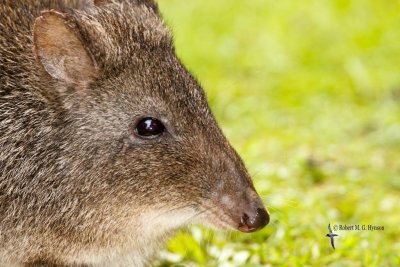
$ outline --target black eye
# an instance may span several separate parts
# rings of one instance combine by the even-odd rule
[[[136,132],[139,136],[147,138],[150,138],[158,136],[164,132],[165,128],[162,122],[155,118],[150,117],[146,117],[139,121],[136,127]]]

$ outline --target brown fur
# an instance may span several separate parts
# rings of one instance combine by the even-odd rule
[[[160,245],[178,229],[190,223],[203,223],[237,229],[244,206],[263,207],[241,160],[222,134],[208,106],[203,90],[176,57],[170,36],[153,1],[136,0],[126,1],[46,1],[0,0],[0,249],[0,265],[23,266],[146,266]],[[137,120],[144,116],[153,116],[163,121],[168,131],[159,138],[150,140],[138,139],[133,133]]]

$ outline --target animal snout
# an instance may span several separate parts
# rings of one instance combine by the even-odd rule
[[[230,224],[231,227],[238,230],[242,232],[248,233],[257,231],[261,229],[268,224],[270,220],[270,216],[267,210],[264,206],[262,201],[260,197],[253,188],[249,188],[243,193],[239,194],[231,192],[230,196],[226,194],[220,199],[221,211],[226,215],[220,217],[224,222]]]
[[[253,232],[261,229],[269,223],[270,218],[268,213],[266,209],[264,208],[259,208],[252,210],[248,210],[243,213],[240,219],[240,223],[239,224],[238,229],[243,232]]]

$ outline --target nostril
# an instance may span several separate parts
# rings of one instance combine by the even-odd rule
[[[270,219],[268,212],[263,208],[258,208],[255,222],[255,226],[259,229],[263,228],[265,226],[269,223]]]
[[[249,216],[245,213],[244,213],[241,218],[241,224],[244,226],[249,226]]]
[[[251,232],[256,231],[262,228],[269,223],[269,215],[266,210],[262,208],[258,208],[255,214],[256,215],[250,216],[246,213],[243,214],[241,218],[241,222],[239,225],[239,230],[243,231],[244,232]]]

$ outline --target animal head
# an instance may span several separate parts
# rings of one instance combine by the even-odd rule
[[[130,233],[127,229],[141,229],[143,235],[158,236],[192,222],[199,222],[219,227],[237,229],[247,233],[257,230],[268,224],[269,217],[255,189],[243,162],[224,136],[209,108],[204,92],[194,77],[189,73],[176,56],[171,36],[165,26],[154,3],[150,1],[133,1],[96,1],[78,10],[59,11],[55,10],[44,11],[35,21],[33,29],[33,48],[39,68],[39,74],[49,95],[58,95],[52,101],[63,117],[61,136],[62,152],[59,156],[58,167],[61,178],[63,197],[59,201],[74,203],[80,207],[79,212],[71,211],[75,219],[80,217],[82,225],[89,225],[95,222],[102,228],[104,236],[120,233],[120,238]],[[63,219],[63,224],[70,225],[68,219]]]

